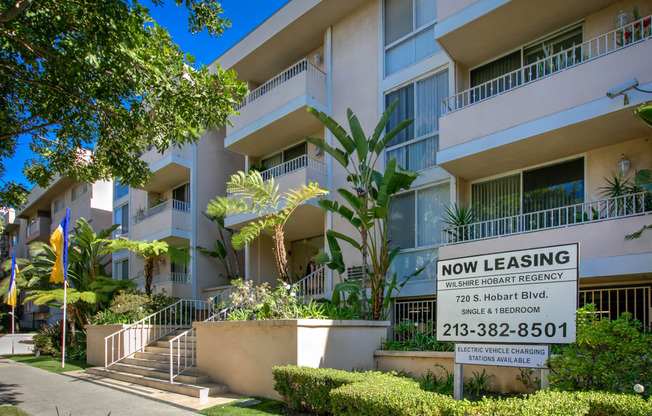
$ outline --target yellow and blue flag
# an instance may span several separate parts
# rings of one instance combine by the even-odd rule
[[[15,254],[12,249],[12,261],[11,274],[9,288],[7,298],[7,304],[14,307],[17,306],[17,296],[16,279],[18,272],[18,268],[16,263]]]
[[[50,282],[61,283],[67,280],[67,268],[68,246],[69,223],[70,215],[70,210],[67,206],[65,216],[61,223],[52,234],[49,241],[54,251],[57,255],[57,259],[54,264],[50,278]]]

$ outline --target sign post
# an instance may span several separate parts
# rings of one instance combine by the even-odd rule
[[[577,308],[578,262],[578,244],[563,245],[481,255],[439,261],[437,267],[437,341],[458,343],[455,347],[455,368],[461,373],[463,364],[476,364],[542,368],[548,356],[548,348],[544,345],[521,345],[526,344],[568,344],[574,342],[576,334],[575,313]]]

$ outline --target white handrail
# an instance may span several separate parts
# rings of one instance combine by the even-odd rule
[[[122,359],[135,353],[143,350],[146,346],[177,329],[189,326],[194,321],[212,313],[212,305],[207,301],[183,299],[140,320],[135,323],[104,338],[104,363],[106,368]],[[110,357],[109,354],[109,344],[110,346]]]
[[[548,229],[559,228],[587,223],[634,216],[652,212],[652,195],[646,191],[639,193],[599,200],[556,208],[478,222],[472,224],[456,227],[450,227],[442,230],[442,245],[460,243]]]
[[[170,383],[173,383],[175,378],[190,367],[195,365],[196,361],[196,330],[194,327],[189,330],[183,332],[169,341],[169,379]],[[184,352],[183,357],[181,354],[182,350]],[[175,357],[176,359],[176,370],[175,367]],[[190,352],[190,357],[188,357],[188,352]]]
[[[609,32],[572,47],[549,56],[501,76],[446,98],[442,100],[442,116],[459,110],[501,94],[521,86],[526,85],[569,68],[595,59],[629,46],[646,40],[651,37],[650,25],[651,15],[623,27]]]
[[[308,169],[323,175],[327,175],[327,165],[323,162],[307,155],[303,155],[296,158],[275,166],[269,168],[261,172],[260,173],[263,180],[268,181],[273,178],[277,178],[294,172],[303,169]],[[232,195],[238,192],[239,188],[232,186],[227,186],[227,196]]]
[[[257,88],[249,92],[245,99],[235,107],[235,110],[239,110],[285,82],[304,72],[308,72],[317,77],[321,81],[325,83],[326,79],[325,73],[318,68],[307,59],[303,59],[280,73]]]
[[[312,297],[324,294],[326,285],[325,277],[326,275],[325,270],[325,266],[321,266],[310,274],[301,279],[295,283],[298,289],[298,293],[303,296]]]

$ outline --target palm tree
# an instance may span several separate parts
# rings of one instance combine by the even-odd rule
[[[187,246],[179,245],[170,245],[164,241],[153,240],[151,242],[120,239],[114,240],[106,240],[106,245],[103,251],[105,253],[111,253],[123,250],[129,250],[145,260],[145,265],[144,269],[145,275],[145,290],[147,295],[151,297],[154,262],[164,255],[167,255],[172,263],[177,264],[182,264],[188,261],[190,256],[187,252]]]
[[[258,237],[263,230],[271,235],[273,242],[273,252],[279,276],[286,283],[291,283],[287,261],[287,253],[284,243],[284,233],[283,229],[293,212],[303,203],[314,198],[328,194],[327,190],[320,188],[318,184],[312,183],[297,190],[289,190],[281,194],[274,182],[273,178],[265,182],[258,171],[252,171],[247,174],[241,171],[236,174],[232,175],[227,185],[231,189],[235,190],[233,197],[218,197],[210,202],[207,208],[207,214],[217,217],[243,213],[252,213],[261,219],[249,223],[232,237],[232,245],[237,250],[241,249]]]

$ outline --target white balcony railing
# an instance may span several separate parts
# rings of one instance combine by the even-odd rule
[[[40,226],[41,220],[40,222],[38,218],[37,219],[33,221],[28,225],[27,232],[27,237],[29,237],[40,231]]]
[[[156,285],[157,284],[172,283],[189,284],[191,279],[191,275],[186,273],[174,272],[169,273],[165,273],[153,276],[152,279],[152,284]],[[141,285],[145,285],[145,277],[142,275],[133,279],[134,283]]]
[[[626,47],[642,42],[651,38],[650,24],[651,15],[625,26],[589,40],[581,44],[551,55],[543,59],[484,83],[466,90],[442,100],[442,115],[456,111],[519,87],[525,85],[583,63],[588,62]]]
[[[570,226],[639,215],[652,212],[652,194],[645,192],[633,194],[551,209],[479,222],[463,226],[446,228],[441,232],[443,245],[461,243],[523,233]]]
[[[305,58],[303,59],[252,91],[250,91],[243,101],[237,105],[235,109],[239,110],[287,81],[304,72],[308,72],[317,77],[321,81],[325,83],[326,79],[326,74]]]
[[[186,212],[190,212],[190,203],[177,200],[168,200],[147,210],[144,213],[136,215],[134,218],[134,223],[136,224],[144,220],[160,213],[165,212],[171,210]]]
[[[261,172],[261,176],[264,181],[268,181],[273,178],[277,178],[302,169],[308,169],[326,176],[327,171],[325,163],[306,155],[303,155],[299,157],[267,169]],[[232,195],[239,190],[235,187],[229,186],[227,189],[227,195]]]

